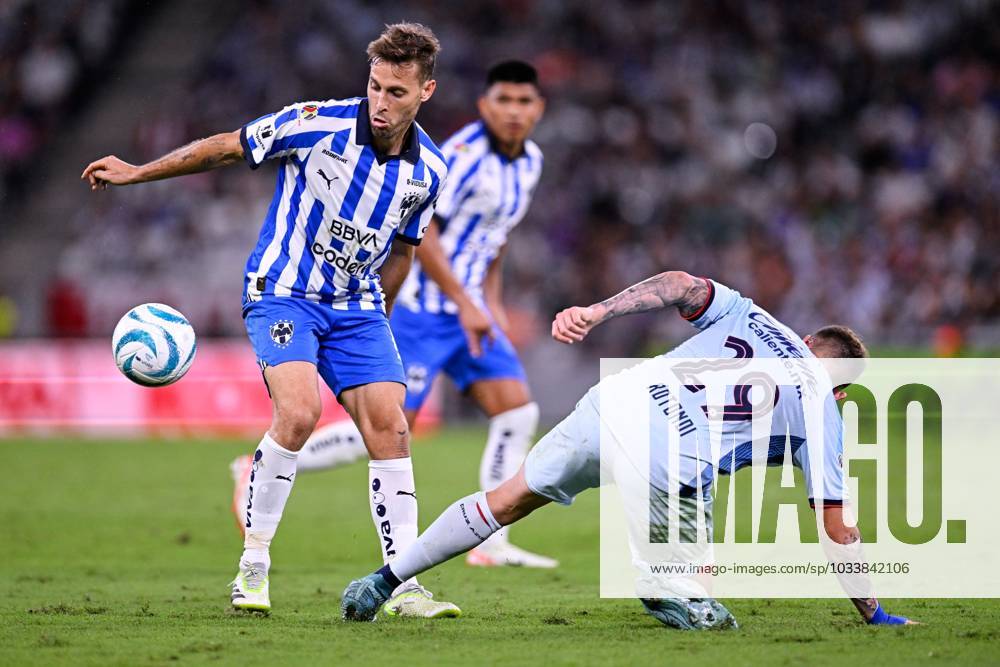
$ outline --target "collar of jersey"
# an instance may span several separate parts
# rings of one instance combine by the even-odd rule
[[[415,126],[412,122],[407,132],[408,140],[404,142],[405,150],[398,155],[387,155],[375,149],[375,154],[379,164],[383,164],[389,160],[396,159],[404,159],[416,165],[420,158],[420,144],[418,134]],[[370,125],[367,99],[363,99],[359,104],[356,127],[356,144],[361,145],[372,145],[374,150],[373,139]]]

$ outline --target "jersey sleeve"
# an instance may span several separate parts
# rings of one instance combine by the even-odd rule
[[[401,223],[396,238],[411,245],[419,245],[427,229],[434,214],[436,205],[442,188],[447,180],[447,176],[439,177],[432,170],[431,175],[431,185],[427,196],[421,204],[413,209]]]
[[[736,311],[738,305],[749,300],[741,296],[740,293],[718,282],[706,278],[709,288],[709,294],[704,305],[693,314],[683,317],[699,329],[704,330]]]
[[[319,103],[315,102],[305,102],[286,106],[281,111],[263,116],[245,125],[241,131],[240,138],[246,161],[253,170],[259,167],[264,160],[288,156],[301,148],[310,148],[329,132],[317,131],[308,124],[308,119],[314,117]]]
[[[449,177],[442,184],[435,207],[436,216],[446,223],[456,214],[463,203],[474,194],[479,181],[476,177],[485,155],[486,145],[464,143],[460,141],[456,142],[454,136],[442,146],[441,150],[447,164]]]
[[[823,434],[821,443],[812,442],[808,439],[793,453],[793,463],[803,471],[810,503],[813,507],[821,498],[824,505],[843,505],[847,497],[843,467],[843,422],[832,393],[825,401],[823,413]],[[818,457],[821,464],[818,477],[815,481],[809,469],[812,457]]]

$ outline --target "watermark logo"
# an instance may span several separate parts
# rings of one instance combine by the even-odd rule
[[[736,359],[603,360],[600,387],[601,595],[613,597],[801,597],[870,596],[873,590],[886,597],[976,597],[1000,595],[1000,575],[993,574],[989,564],[999,545],[988,476],[1000,465],[1000,417],[992,406],[1000,393],[1000,360],[869,359],[863,370],[857,360],[740,357],[738,341],[733,343]]]

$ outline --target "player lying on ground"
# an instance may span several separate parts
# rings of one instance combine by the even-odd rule
[[[509,61],[496,64],[487,74],[486,87],[478,102],[481,119],[462,128],[441,147],[451,173],[439,196],[434,215],[389,319],[406,374],[407,388],[404,409],[411,429],[438,373],[443,371],[474,400],[491,421],[480,467],[480,487],[488,492],[516,473],[526,455],[537,426],[538,408],[531,398],[523,367],[505,332],[508,325],[501,295],[501,272],[508,234],[525,217],[541,174],[542,153],[528,137],[545,109],[535,69],[525,62]],[[468,554],[467,563],[479,566],[512,565],[531,567],[556,567],[557,561],[510,545],[504,528]],[[307,446],[299,454],[297,472],[327,469],[346,462],[343,448]],[[243,513],[246,484],[240,482],[248,475],[253,459],[245,457],[233,463],[238,522]],[[345,440],[358,434],[354,424],[348,421],[328,427],[327,442],[336,431]]]
[[[195,173],[245,160],[254,170],[268,159],[280,159],[275,195],[246,268],[243,316],[274,407],[272,424],[256,449],[247,482],[244,550],[232,588],[231,603],[238,609],[269,610],[269,549],[293,484],[298,453],[317,424],[321,409],[317,374],[325,381],[357,425],[372,461],[368,484],[381,492],[369,497],[377,538],[387,558],[417,539],[417,505],[409,447],[409,432],[403,409],[405,375],[386,319],[433,213],[433,206],[448,170],[440,151],[414,120],[422,103],[430,99],[437,85],[432,76],[439,43],[430,30],[418,24],[390,25],[367,49],[370,66],[366,97],[294,104],[236,130],[197,141],[148,164],[135,167],[111,155],[91,163],[82,174],[95,190]],[[427,616],[459,614],[455,605],[436,601],[413,580],[396,592],[405,614]]]
[[[580,492],[600,485],[600,383],[581,399],[572,413],[533,448],[518,473],[491,492],[472,494],[456,502],[432,523],[411,548],[373,574],[352,582],[343,593],[342,610],[345,620],[371,620],[399,583],[482,543],[498,529],[519,520],[551,501],[567,504]],[[736,357],[855,358],[867,356],[864,345],[847,327],[826,327],[802,339],[747,298],[718,283],[679,272],[665,272],[633,286],[597,305],[570,308],[558,314],[551,329],[556,340],[570,344],[582,341],[592,327],[624,314],[674,307],[701,332],[671,352],[670,357],[702,359]],[[788,391],[776,402],[771,434],[789,432],[800,445],[792,452],[795,465],[808,471],[808,451],[831,464],[824,467],[823,489],[813,490],[809,474],[806,479],[811,501],[818,496],[829,541],[861,550],[859,531],[844,524],[842,503],[844,496],[843,473],[837,460],[842,451],[841,422],[832,395],[824,405],[824,425],[832,426],[835,437],[824,437],[822,445],[804,446],[804,429],[789,418],[802,408],[796,391]],[[735,444],[750,441],[749,421],[723,421],[721,462],[730,461],[728,470],[715,461],[705,470],[681,468],[679,488],[672,485],[662,469],[653,468],[650,484],[659,489],[681,488],[677,498],[669,499],[679,506],[681,542],[697,542],[697,535],[684,534],[699,510],[695,491],[701,485],[705,523],[711,525],[711,497],[707,493],[715,466],[725,474],[751,462],[750,457],[734,458]],[[642,600],[647,611],[666,625],[683,629],[736,627],[727,609],[712,598],[668,597]],[[867,622],[875,624],[902,624],[908,620],[887,614],[873,596],[851,599]],[[709,420],[699,407],[706,400],[693,392],[686,412],[695,419],[699,436],[708,438]],[[683,457],[686,447],[697,447],[696,437],[684,437],[679,445]],[[688,452],[688,466],[707,463],[695,452]],[[698,484],[697,475],[708,474],[707,485]],[[753,332],[766,326],[766,339]],[[666,427],[651,423],[651,429]]]

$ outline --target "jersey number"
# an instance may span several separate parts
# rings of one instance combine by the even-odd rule
[[[718,410],[711,410],[708,405],[700,406],[709,419],[721,417],[723,421],[750,421],[756,416],[760,416],[760,410],[765,407],[769,408],[777,403],[779,396],[778,388],[772,379],[763,374],[753,373],[740,378],[742,383],[733,386],[733,403],[725,405],[720,414]],[[729,336],[724,343],[724,347],[734,350],[734,359],[745,359],[754,357],[753,347],[745,340],[734,336]],[[751,392],[755,385],[765,387],[764,400],[755,405],[752,400]],[[684,385],[691,392],[704,391],[705,385]]]

